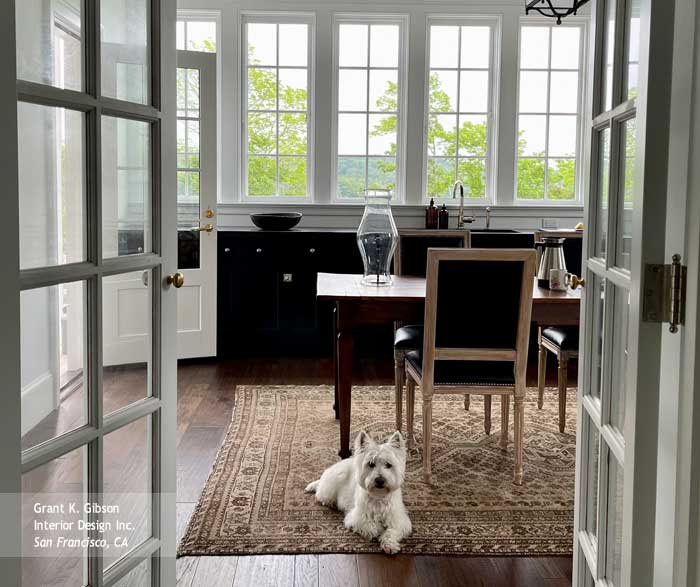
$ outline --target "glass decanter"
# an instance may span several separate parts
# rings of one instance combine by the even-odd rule
[[[365,190],[365,210],[357,232],[357,240],[364,266],[363,283],[367,285],[382,286],[391,284],[390,263],[398,242],[398,232],[392,215],[390,203],[392,196],[391,190]]]

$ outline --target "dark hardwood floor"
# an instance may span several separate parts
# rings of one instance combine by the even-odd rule
[[[228,557],[184,557],[177,560],[177,585],[184,587],[316,586],[320,587],[419,586],[423,587],[448,586],[539,586],[562,587],[571,585],[571,559],[567,557],[536,558],[494,557],[421,556],[399,555],[394,557],[361,554],[357,555],[271,555]],[[178,467],[177,510],[179,539],[194,508],[230,422],[236,384],[332,384],[332,360],[296,359],[235,360],[220,362],[184,362],[179,366],[177,451]],[[366,361],[357,361],[354,380],[355,384],[375,384],[390,385],[394,382],[392,361]],[[536,385],[536,353],[532,354],[527,377],[530,385]],[[548,371],[548,384],[556,385],[556,368],[552,362]],[[576,384],[576,367],[572,363],[569,373],[570,386]]]

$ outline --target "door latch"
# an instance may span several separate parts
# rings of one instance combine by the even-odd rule
[[[643,288],[643,320],[647,322],[666,322],[670,323],[669,332],[674,333],[678,332],[679,325],[683,325],[685,320],[685,308],[687,267],[681,264],[681,257],[678,253],[672,256],[672,264],[645,264],[645,270]]]

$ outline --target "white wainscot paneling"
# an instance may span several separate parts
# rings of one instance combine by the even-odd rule
[[[363,206],[334,204],[322,205],[266,205],[220,204],[218,208],[219,228],[223,229],[248,228],[253,226],[248,214],[256,212],[282,212],[297,211],[303,213],[303,217],[298,227],[319,229],[357,228],[363,213]],[[545,206],[517,207],[511,206],[491,206],[491,228],[534,230],[544,228],[544,220],[547,224],[546,228],[572,228],[583,219],[583,210],[579,207]],[[424,228],[425,206],[396,205],[392,210],[398,228]],[[474,229],[484,228],[486,223],[484,206],[470,207],[465,201],[465,214],[475,216],[476,220],[470,227]],[[450,228],[455,227],[458,207],[448,206],[450,214]]]

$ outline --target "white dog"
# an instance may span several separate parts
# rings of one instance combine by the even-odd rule
[[[315,494],[317,501],[327,506],[335,506],[345,513],[344,526],[368,539],[378,538],[382,548],[388,555],[400,551],[400,541],[411,533],[412,526],[402,499],[402,486],[404,481],[406,458],[405,444],[401,433],[397,431],[382,444],[377,443],[363,430],[356,438],[353,456],[338,462],[324,471],[320,479],[309,484],[304,491]]]

